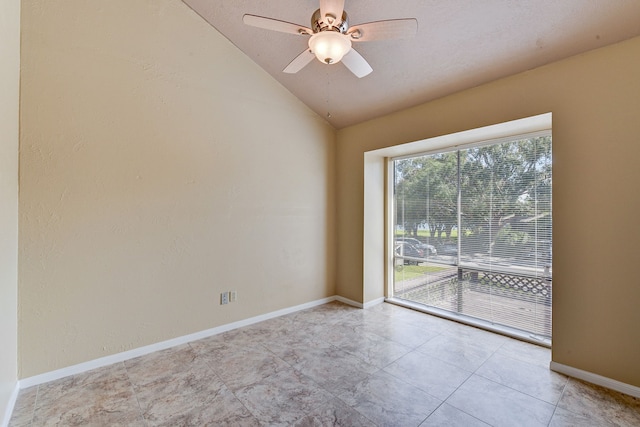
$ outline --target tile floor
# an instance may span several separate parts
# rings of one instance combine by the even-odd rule
[[[102,426],[198,426],[209,425],[260,426],[546,426],[640,426],[640,400],[572,379],[548,370],[550,352],[546,349],[386,303],[364,310],[334,302],[180,346],[21,391],[9,426],[89,425]]]

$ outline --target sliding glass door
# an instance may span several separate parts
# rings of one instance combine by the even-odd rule
[[[551,134],[531,136],[393,160],[394,266],[393,297],[464,315],[548,339],[551,335],[552,231],[552,189]]]

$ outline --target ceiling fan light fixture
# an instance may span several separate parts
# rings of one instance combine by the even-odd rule
[[[328,64],[332,64],[340,62],[345,54],[351,49],[351,39],[343,34],[335,31],[323,31],[312,35],[309,41],[309,47],[319,61]]]

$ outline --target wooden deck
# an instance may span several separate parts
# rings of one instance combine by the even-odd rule
[[[519,329],[546,338],[551,338],[551,299],[543,296],[521,291],[500,289],[489,286],[477,286],[473,283],[465,280],[461,282],[440,277],[435,280],[426,274],[423,278],[395,282],[394,296],[418,303],[479,318],[497,324]]]

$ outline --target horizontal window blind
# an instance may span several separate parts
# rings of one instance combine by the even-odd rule
[[[394,166],[394,297],[401,298],[482,319],[490,322],[515,328],[547,338],[551,336],[552,230],[552,174],[551,135],[542,135],[453,151],[400,159],[393,162]]]

